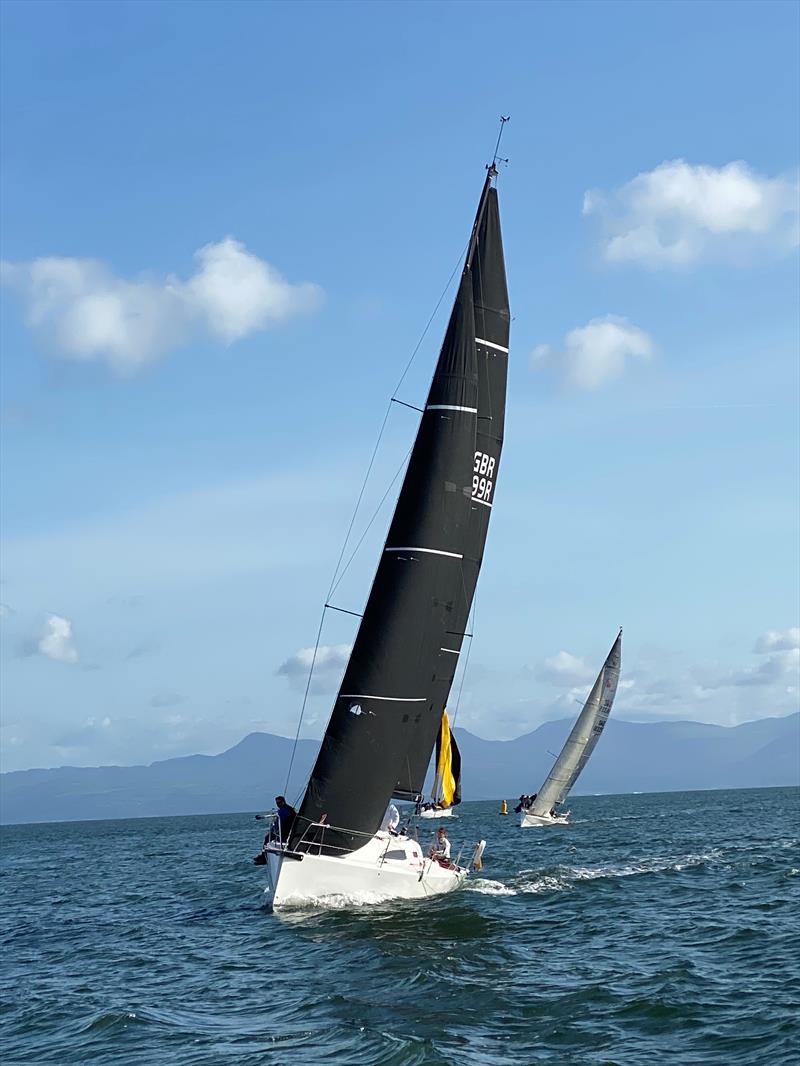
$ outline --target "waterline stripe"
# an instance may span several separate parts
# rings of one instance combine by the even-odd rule
[[[482,338],[476,337],[475,338],[476,343],[481,344],[505,353],[508,354],[509,350],[508,348]]]
[[[459,559],[463,559],[463,554],[456,553],[440,550],[421,547],[412,547],[404,546],[402,547],[388,547],[383,550],[386,552],[420,552],[455,558]]]

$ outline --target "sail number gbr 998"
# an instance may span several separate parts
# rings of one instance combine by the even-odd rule
[[[474,458],[472,486],[472,499],[488,503],[491,499],[496,460],[485,453],[476,450]]]

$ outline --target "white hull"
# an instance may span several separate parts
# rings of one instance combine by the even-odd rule
[[[419,817],[429,819],[451,817],[453,813],[452,808],[444,808],[440,809],[429,809],[420,811]]]
[[[569,824],[568,814],[554,816],[546,815],[535,815],[527,811],[523,811],[521,817],[520,826],[524,828],[531,827],[537,827],[555,825],[562,825]]]
[[[297,906],[375,903],[393,899],[420,899],[453,891],[460,887],[467,876],[467,870],[459,867],[447,868],[424,856],[418,842],[406,836],[396,836],[384,831],[380,831],[361,848],[343,856],[304,854],[301,860],[286,857],[279,852],[267,852],[270,885],[266,892],[275,908]]]

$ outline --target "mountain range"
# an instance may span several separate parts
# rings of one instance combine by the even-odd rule
[[[233,747],[216,756],[194,755],[136,766],[66,767],[17,771],[0,775],[0,822],[13,823],[269,810],[276,793],[285,791],[291,799],[299,793],[315,758],[319,741],[300,740],[288,788],[285,777],[294,741],[268,733],[251,733]],[[767,718],[728,728],[688,721],[640,723],[611,720],[575,791],[584,794],[778,786],[800,784],[800,713],[780,718]],[[546,775],[574,720],[565,719],[544,723],[532,732],[508,741],[484,740],[463,729],[455,729],[463,760],[463,799],[515,798],[519,793],[536,791]]]

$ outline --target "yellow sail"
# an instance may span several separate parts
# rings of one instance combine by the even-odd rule
[[[443,805],[447,807],[452,806],[456,791],[457,783],[453,773],[451,736],[447,712],[444,711],[441,724],[437,775],[441,785],[441,800]]]

